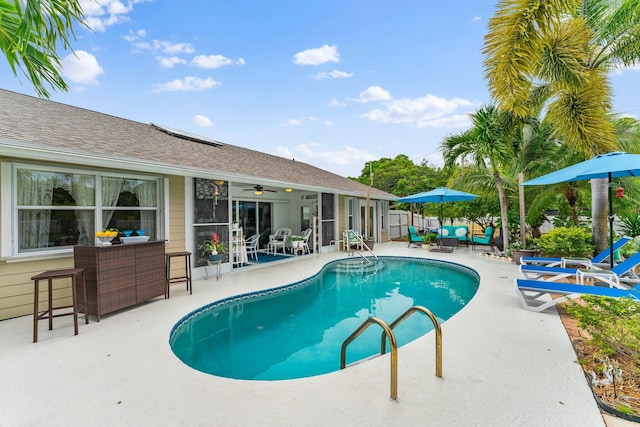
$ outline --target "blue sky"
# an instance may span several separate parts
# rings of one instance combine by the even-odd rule
[[[81,0],[91,31],[81,28],[76,29],[75,55],[63,51],[63,74],[71,89],[68,93],[53,92],[52,100],[145,123],[165,125],[227,143],[303,161],[344,176],[357,176],[368,161],[405,154],[417,163],[425,159],[439,166],[442,162],[438,146],[445,135],[466,129],[470,123],[467,114],[490,101],[483,75],[481,50],[488,20],[493,14],[496,1],[482,0],[449,2],[358,0],[293,1],[147,0]],[[637,88],[640,68],[612,74],[615,111],[636,117],[640,116]],[[1,64],[2,88],[33,95],[31,85],[21,74],[15,79],[5,62]]]

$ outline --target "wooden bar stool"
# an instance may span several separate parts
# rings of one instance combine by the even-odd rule
[[[84,309],[85,319],[85,323],[89,324],[87,296],[84,273],[85,273],[85,267],[77,268],[45,271],[30,278],[34,281],[34,309],[33,332],[33,343],[37,342],[38,338],[38,321],[44,319],[49,319],[49,330],[53,329],[53,318],[69,315],[73,315],[74,321],[74,335],[78,335],[78,310],[80,306]],[[68,306],[53,307],[52,286],[53,279],[70,278],[72,291],[72,305]],[[48,282],[48,310],[41,312],[39,310],[39,282],[46,279]],[[80,281],[83,296],[83,304],[78,304],[77,295],[77,287],[78,277]],[[72,307],[72,313],[65,313],[53,314],[54,310],[66,309]]]
[[[190,256],[191,258],[191,252],[187,251],[182,251],[180,252],[170,252],[165,254],[165,274],[166,286],[165,299],[169,298],[170,294],[170,284],[178,282],[186,281],[187,290],[192,294],[192,286],[191,263]],[[176,257],[180,257],[184,258],[185,264],[184,276],[171,277],[171,260]]]

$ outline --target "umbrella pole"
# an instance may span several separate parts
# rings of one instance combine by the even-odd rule
[[[442,229],[443,223],[443,209],[442,207],[443,199],[441,196],[440,205],[440,217],[439,221],[440,225],[440,233],[439,233],[441,237],[440,240],[440,250],[442,250],[442,246],[443,236],[442,234],[443,228]]]
[[[612,197],[612,174],[610,171],[608,174],[608,191],[609,213],[609,237],[610,259],[610,268],[612,269],[614,266],[613,240],[613,227],[614,219]]]

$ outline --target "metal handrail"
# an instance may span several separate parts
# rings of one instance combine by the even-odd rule
[[[397,356],[398,352],[396,339],[391,328],[381,319],[374,317],[370,317],[343,342],[341,349],[340,369],[344,369],[346,365],[346,347],[370,326],[375,323],[382,327],[384,331],[384,337],[388,336],[391,349],[391,365],[390,396],[392,400],[397,400],[397,389],[398,363]]]
[[[363,239],[361,235],[352,230],[346,230],[347,236],[347,244],[350,251],[355,251],[351,247],[350,243],[351,241],[350,236],[353,236],[356,242],[359,243],[360,247],[364,249],[364,248],[374,257],[377,262],[378,258],[369,246],[365,244]],[[370,264],[374,263],[366,257],[362,251],[355,250],[358,254]]]
[[[393,330],[397,325],[416,312],[421,312],[427,315],[433,323],[436,335],[436,371],[435,375],[440,378],[442,378],[442,332],[440,323],[432,312],[423,306],[412,306],[389,325],[389,329]],[[386,340],[388,333],[385,328],[383,332],[381,340],[381,354],[385,354],[386,350]],[[390,343],[397,341],[396,340],[394,335],[393,340],[389,334]],[[392,346],[398,344],[391,344]]]

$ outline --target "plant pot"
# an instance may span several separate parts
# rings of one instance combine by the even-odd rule
[[[222,257],[222,254],[209,254],[208,257],[208,261],[211,262],[220,262]]]
[[[427,250],[429,250],[430,246],[430,244],[428,243],[425,244],[424,242],[422,245],[422,249]]]
[[[368,250],[373,250],[375,241],[371,240],[363,240],[364,244],[370,249]]]
[[[521,257],[530,257],[535,256],[537,250],[533,250],[521,249],[519,250],[513,250],[512,254],[512,258],[514,262],[518,265],[522,264],[521,263]]]

